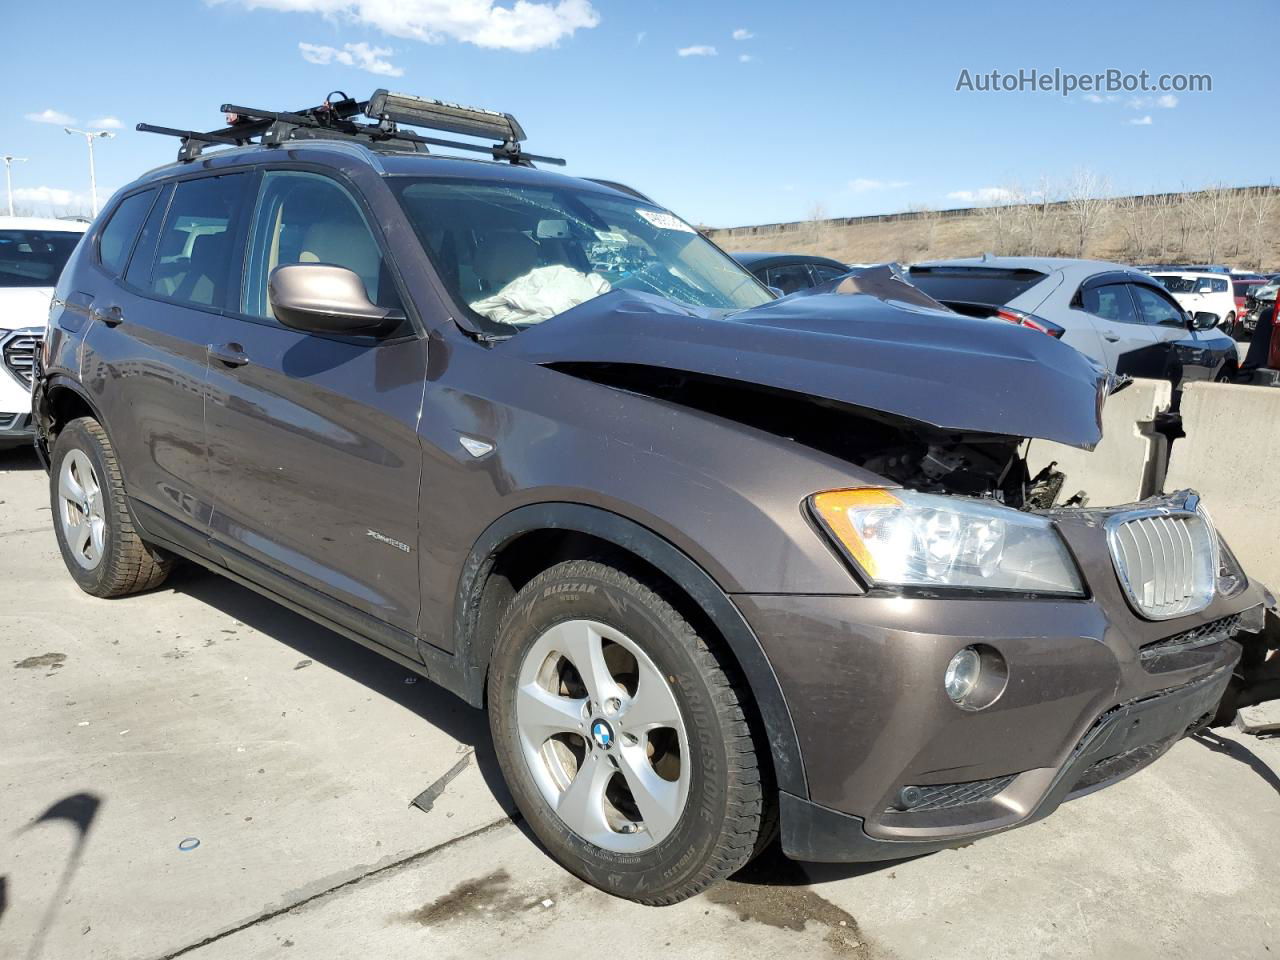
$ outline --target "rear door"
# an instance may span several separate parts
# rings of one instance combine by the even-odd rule
[[[208,329],[209,377],[207,416],[211,478],[218,491],[210,530],[229,567],[288,594],[297,584],[308,590],[307,603],[333,619],[416,658],[412,637],[419,609],[418,504],[421,457],[417,428],[426,381],[426,343],[407,322],[398,334],[383,339],[313,334],[286,328],[273,319],[266,283],[276,265],[321,262],[350,268],[363,279],[371,301],[389,306],[401,305],[399,292],[363,204],[348,185],[314,171],[280,169],[264,173],[253,214],[242,295],[236,312],[221,317]]]
[[[185,179],[124,198],[102,231],[93,254],[100,277],[88,292],[90,320],[81,379],[96,399],[120,462],[126,488],[138,506],[143,527],[165,521],[163,534],[198,549],[204,540],[212,503],[207,470],[203,410],[208,329],[225,304],[233,284],[233,265],[240,242],[240,204],[252,174],[233,173]],[[143,223],[142,230],[116,230],[117,220],[136,217]]]
[[[1097,284],[1087,284],[1080,290],[1080,304],[1098,334],[1107,365],[1115,374],[1139,377],[1163,377],[1166,358],[1152,330],[1139,314],[1130,292],[1130,284],[1123,281]]]

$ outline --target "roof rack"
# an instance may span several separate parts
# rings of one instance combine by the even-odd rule
[[[426,153],[431,145],[491,155],[492,159],[529,167],[535,162],[564,166],[564,159],[525,153],[520,146],[526,134],[512,115],[377,89],[367,101],[357,101],[341,91],[332,91],[321,105],[292,112],[271,111],[225,103],[221,108],[228,121],[225,127],[205,132],[138,123],[136,130],[181,138],[178,160],[184,163],[198,158],[207,146],[218,144],[240,146],[256,143],[273,147],[292,140],[323,139],[356,141],[390,150]],[[490,146],[425,136],[401,129],[400,124],[501,141]],[[353,119],[362,113],[374,123],[362,123]]]

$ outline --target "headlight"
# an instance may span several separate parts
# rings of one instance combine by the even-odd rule
[[[1082,597],[1084,591],[1074,563],[1058,533],[1046,518],[983,501],[897,490],[867,488],[820,493],[810,498],[814,515],[866,577],[876,585],[972,589]]]

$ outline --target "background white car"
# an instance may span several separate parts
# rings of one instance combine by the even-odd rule
[[[1227,329],[1234,327],[1237,311],[1231,276],[1220,273],[1181,271],[1162,271],[1150,273],[1152,277],[1165,286],[1182,307],[1190,314],[1201,312],[1211,312],[1217,316],[1220,324]]]
[[[57,279],[88,225],[74,220],[16,217],[0,217],[0,449],[29,444],[32,436],[30,391],[36,352],[44,335],[49,305]]]

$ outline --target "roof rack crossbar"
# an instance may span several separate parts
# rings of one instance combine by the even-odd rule
[[[263,145],[276,146],[290,140],[325,139],[352,140],[416,150],[427,145],[487,154],[493,159],[527,166],[535,162],[564,166],[563,159],[523,152],[519,143],[525,136],[518,122],[510,115],[378,90],[370,101],[356,101],[340,91],[342,99],[327,99],[322,105],[300,111],[273,111],[230,104],[220,107],[230,122],[226,127],[204,133],[140,123],[136,130],[180,137],[179,162],[197,159],[207,144],[247,145],[257,139]],[[503,140],[497,144],[485,145],[420,135],[399,128],[396,122]],[[362,112],[375,123],[356,123],[352,118]]]

